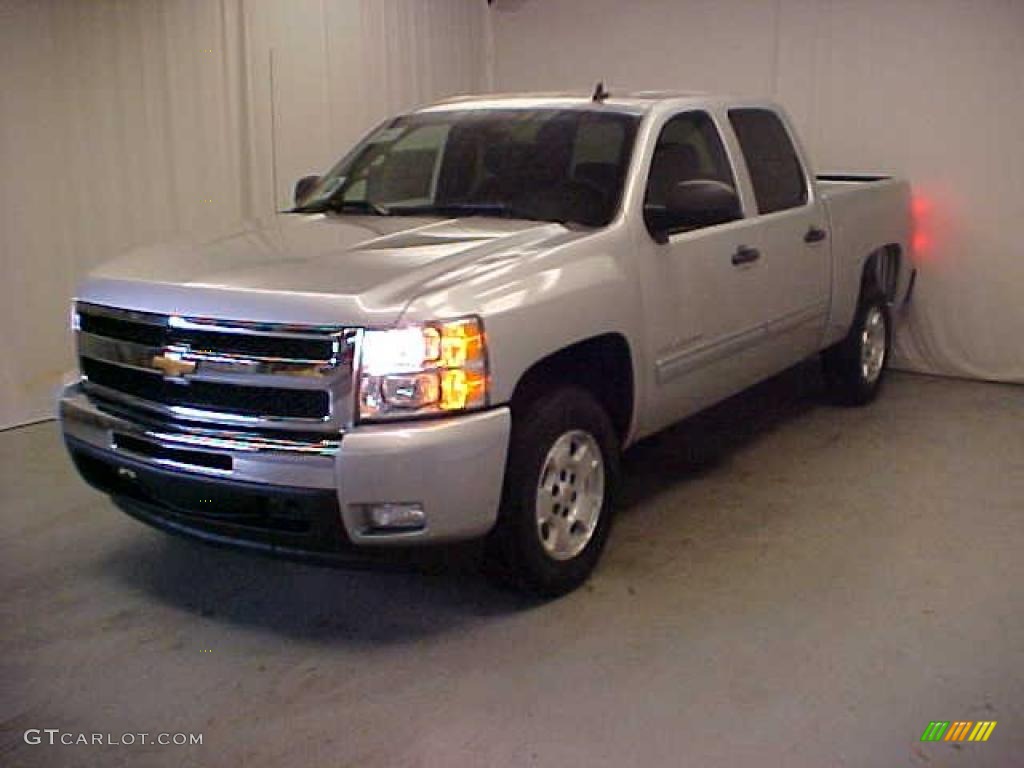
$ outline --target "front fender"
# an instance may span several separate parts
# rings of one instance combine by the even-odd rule
[[[624,335],[634,358],[640,348],[638,334],[640,320],[638,287],[621,255],[629,252],[628,243],[613,232],[602,232],[544,253],[523,255],[511,269],[449,287],[440,293],[423,295],[412,302],[402,317],[404,323],[477,315],[483,319],[487,340],[490,371],[490,398],[492,405],[509,401],[522,375],[536,362],[575,343],[610,332]],[[633,360],[634,377],[641,373],[641,367]],[[636,381],[636,393],[644,391],[640,381]],[[639,407],[634,397],[634,410]]]

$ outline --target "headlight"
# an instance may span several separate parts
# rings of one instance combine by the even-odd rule
[[[363,332],[359,388],[359,415],[361,420],[395,419],[468,410],[485,406],[487,402],[487,363],[485,339],[479,318],[469,318],[452,321],[410,326],[384,331],[370,330]]]

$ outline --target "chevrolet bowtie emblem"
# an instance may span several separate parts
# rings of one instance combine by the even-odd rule
[[[165,378],[181,378],[196,371],[197,365],[194,361],[184,360],[179,357],[165,353],[153,357],[151,363],[153,367],[159,370],[163,373]]]

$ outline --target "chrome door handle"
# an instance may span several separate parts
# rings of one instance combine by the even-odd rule
[[[732,264],[737,266],[754,262],[760,258],[760,252],[758,249],[746,246],[740,246],[732,256]]]
[[[827,238],[827,231],[821,228],[812,226],[806,233],[804,237],[804,242],[810,244],[821,242]]]

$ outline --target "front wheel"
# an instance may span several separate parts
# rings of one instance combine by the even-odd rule
[[[842,342],[827,350],[822,355],[823,371],[827,385],[835,400],[845,405],[865,405],[877,397],[888,365],[891,341],[891,325],[888,307],[883,296],[878,291],[869,291],[860,301],[850,332]]]
[[[563,594],[579,586],[595,568],[610,531],[612,512],[611,498],[618,478],[618,440],[606,412],[589,393],[569,387],[538,398],[515,414],[499,521],[487,544],[487,566],[491,575],[526,591],[548,596]]]

